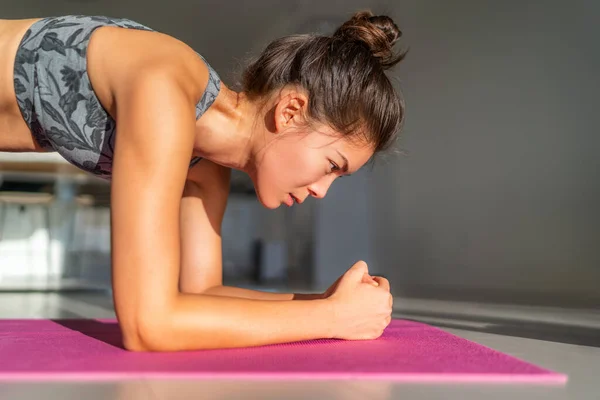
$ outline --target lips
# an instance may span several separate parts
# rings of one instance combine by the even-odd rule
[[[291,195],[293,199],[294,199],[296,203],[300,204],[304,203],[302,202],[304,201],[296,197],[292,194]]]
[[[290,206],[290,207],[295,203],[300,204],[303,202],[300,200],[291,193],[288,193],[288,195],[285,201],[286,205]]]
[[[285,201],[285,204],[289,207],[291,207],[294,203],[294,198],[289,192],[288,195]]]

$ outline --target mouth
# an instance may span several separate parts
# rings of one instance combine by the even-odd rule
[[[289,192],[284,202],[288,207],[290,207],[294,204],[294,200],[291,194]]]
[[[302,204],[303,202],[303,201],[296,197],[295,197],[292,193],[291,196],[296,203],[298,204]]]
[[[288,196],[285,202],[289,207],[293,206],[294,203],[298,203],[298,204],[302,203],[293,195],[294,194],[288,193]]]

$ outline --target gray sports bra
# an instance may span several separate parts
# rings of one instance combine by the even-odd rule
[[[115,121],[102,106],[93,90],[88,76],[86,53],[90,37],[95,29],[104,26],[111,26],[152,31],[152,29],[130,20],[97,16],[62,16],[42,19],[34,23],[22,38],[16,56],[14,68],[14,87],[19,108],[35,139],[44,150],[57,152],[69,162],[81,169],[107,180],[111,180],[115,137]],[[209,70],[209,81],[205,91],[196,108],[197,120],[212,104],[220,91],[220,77],[201,55]],[[202,158],[194,156],[190,163],[190,168]]]

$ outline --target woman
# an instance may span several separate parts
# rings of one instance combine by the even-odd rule
[[[383,71],[404,58],[391,50],[401,33],[391,19],[364,11],[356,14],[330,37],[299,34],[274,41],[244,73],[244,88],[239,94],[226,87],[205,60],[181,41],[129,20],[100,17],[71,16],[55,18],[0,21],[0,151],[56,151],[77,167],[111,181],[112,270],[115,307],[125,348],[132,351],[171,351],[253,346],[319,338],[357,340],[378,338],[391,319],[392,299],[387,279],[369,276],[367,265],[359,260],[322,295],[274,294],[222,286],[220,227],[227,200],[231,167],[246,172],[252,179],[260,202],[270,209],[302,202],[309,196],[323,198],[334,179],[357,170],[375,154],[391,144],[402,120],[403,105]]]

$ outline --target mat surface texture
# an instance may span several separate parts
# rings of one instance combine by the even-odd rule
[[[91,380],[157,378],[215,379],[220,378],[263,379],[381,379],[414,382],[513,382],[564,383],[567,377],[461,338],[426,324],[404,320],[393,320],[381,337],[371,341],[317,340],[248,348],[164,353],[136,353],[123,350],[120,331],[115,320],[14,320],[0,320],[0,380]]]

